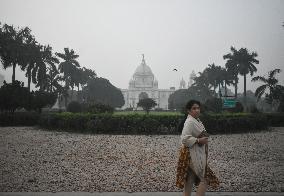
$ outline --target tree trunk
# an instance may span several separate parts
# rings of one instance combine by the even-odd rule
[[[236,76],[235,81],[235,85],[234,83],[235,89],[235,98],[237,98],[237,86],[238,80]]]
[[[16,63],[13,63],[13,70],[12,79],[12,83],[16,82],[15,81],[15,73]]]
[[[64,96],[65,102],[65,109],[67,112],[67,96]]]
[[[50,79],[51,77],[50,82],[49,90],[47,91],[52,92],[52,90],[53,84],[52,86],[53,82],[53,76],[51,70],[50,71]]]
[[[244,111],[247,112],[247,108],[246,97],[246,74],[244,74]]]
[[[223,97],[222,96],[220,86],[220,84],[218,84],[219,90],[219,98]]]
[[[78,83],[78,88],[77,97],[77,101],[80,102],[79,97],[79,85]],[[82,100],[82,99],[81,98],[81,100]]]
[[[28,89],[30,93],[30,91],[31,77],[31,71],[29,67],[28,70]]]
[[[71,94],[71,102],[73,99],[73,91],[74,87],[72,87]]]
[[[226,81],[225,82],[225,96],[227,96],[227,92]]]

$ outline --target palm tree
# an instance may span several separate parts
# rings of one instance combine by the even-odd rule
[[[49,90],[50,86],[50,80],[47,78],[51,77],[47,74],[49,70],[54,69],[52,70],[56,69],[56,64],[60,62],[59,61],[56,57],[53,56],[52,52],[52,48],[48,45],[46,46],[39,46],[40,48],[40,58],[37,59],[36,64],[36,65],[32,71],[32,77],[33,83],[35,83],[37,88],[38,87],[39,87],[41,91],[48,90]]]
[[[257,76],[251,79],[253,80],[250,80],[254,82],[256,81],[260,81],[264,83],[264,84],[258,87],[255,92],[255,96],[257,97],[257,101],[259,101],[259,100],[264,93],[265,93],[268,89],[269,93],[266,93],[266,99],[267,103],[271,104],[273,101],[274,100],[279,99],[277,90],[278,92],[281,88],[282,90],[284,86],[278,85],[278,81],[275,77],[275,75],[281,71],[280,69],[275,69],[273,70],[268,72],[268,78],[267,78],[263,76]]]
[[[23,64],[21,67],[22,71],[26,70],[26,77],[28,77],[28,88],[30,92],[30,87],[32,79],[32,72],[33,70],[36,66],[37,61],[41,58],[40,53],[40,45],[38,45],[35,39],[32,35],[29,35],[29,36],[25,45],[24,46],[23,56],[24,56]]]
[[[233,64],[230,65],[238,66],[233,69],[237,70],[240,75],[244,76],[244,108],[246,112],[246,77],[249,72],[251,76],[257,71],[257,67],[256,69],[255,64],[259,64],[259,61],[255,58],[258,56],[256,52],[249,53],[247,49],[245,48],[241,48],[240,50],[236,50],[232,47],[231,46],[231,51],[233,51],[233,54],[230,54],[224,55],[224,59],[228,59],[232,61],[229,62]]]
[[[196,94],[195,96],[200,98],[200,101],[204,102],[209,98],[213,97],[211,96],[216,96],[216,92],[211,90],[210,90],[212,86],[211,85],[208,79],[208,76],[206,72],[204,71],[202,72],[198,72],[199,76],[198,76],[194,78],[194,82],[190,88],[189,89],[190,91],[195,93]]]
[[[90,79],[95,79],[97,76],[97,74],[95,73],[96,72],[90,69],[86,69],[88,68],[83,67],[82,72],[81,84],[82,88],[87,84]]]
[[[220,67],[222,66],[217,66],[213,63],[214,64],[209,64],[207,68],[204,71],[204,73],[208,79],[209,82],[214,89],[214,93],[215,92],[217,87],[219,88],[219,95],[221,98],[221,86],[223,87],[225,82],[226,72],[225,68]]]
[[[218,86],[216,78],[216,72],[217,68],[213,62],[211,65],[210,63],[206,69],[205,67],[205,70],[203,72],[205,77],[207,77],[209,84],[214,88],[214,92]]]
[[[63,77],[65,81],[65,86],[68,90],[69,89],[71,85],[72,88],[72,92],[73,94],[74,83],[74,79],[75,75],[79,72],[76,72],[80,66],[77,60],[76,60],[79,56],[80,55],[76,55],[73,49],[69,50],[69,48],[64,48],[64,52],[66,53],[56,53],[57,56],[64,60],[64,61],[60,63],[58,68],[61,74],[62,73],[63,73]],[[65,107],[67,107],[67,98],[65,94]]]
[[[48,73],[47,78],[49,86],[47,90],[49,91],[47,92],[57,92],[60,87],[58,86],[62,86],[60,84],[61,81],[63,81],[63,78],[60,74],[55,65],[54,63],[53,65],[48,67],[47,70],[48,68]]]
[[[12,82],[15,82],[15,70],[17,65],[19,65],[23,64],[23,53],[25,38],[26,37],[30,34],[30,29],[27,27],[20,29],[16,29],[12,26],[5,24],[1,29],[0,40],[1,44],[0,55],[4,70],[10,67],[13,67]]]
[[[239,69],[236,58],[237,54],[238,51],[233,47],[231,47],[231,49],[232,53],[229,53],[223,56],[224,59],[227,59],[227,61],[225,65],[226,68],[228,73],[230,73],[232,76],[234,80],[235,94],[235,98],[237,98],[237,93],[238,85],[237,87],[239,80],[238,76],[239,72]]]
[[[232,83],[234,86],[234,76],[232,72],[228,69],[227,68],[223,68],[222,71],[224,73],[222,73],[225,85],[225,96],[227,96],[227,84],[229,87]]]
[[[259,64],[259,61],[256,59],[254,59],[258,56],[256,52],[252,52],[251,55],[246,48],[241,48],[239,51],[239,56],[238,60],[239,66],[239,71],[240,75],[244,76],[244,95],[246,98],[246,75],[250,73],[251,77],[257,70],[257,69],[255,66],[255,64]]]
[[[219,95],[220,99],[222,95],[221,92],[221,85],[222,87],[224,86],[225,78],[225,73],[224,75],[225,68],[223,68],[220,66],[216,66],[215,75],[216,84],[218,85],[219,89]]]

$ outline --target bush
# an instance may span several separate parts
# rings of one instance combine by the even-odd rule
[[[241,102],[237,101],[236,104],[237,105],[233,108],[228,108],[225,110],[231,112],[236,113],[240,113],[244,111],[244,108]]]
[[[2,87],[1,85],[0,92],[0,111],[6,112],[10,112],[12,113],[19,109],[26,107],[27,107],[31,98],[31,94],[28,89],[27,87],[24,87],[24,83],[16,80],[12,83],[6,83],[5,80]]]
[[[222,99],[218,98],[213,98],[206,100],[206,101],[204,105],[205,112],[206,111],[207,111],[219,113],[222,111]]]
[[[265,114],[267,118],[269,126],[280,127],[280,126],[284,126],[284,114],[283,112],[281,113],[271,113]]]
[[[79,102],[75,101],[73,101],[69,103],[67,107],[67,110],[68,112],[77,113],[82,111],[82,108]]]
[[[114,111],[114,108],[109,105],[105,105],[100,103],[95,103],[97,104],[89,105],[88,110],[88,112],[96,114],[103,113],[111,113],[111,115]]]
[[[15,112],[13,113],[0,113],[0,126],[34,126],[38,124],[38,120],[40,119],[40,114],[36,112]]]
[[[144,111],[146,111],[147,114],[149,114],[150,109],[156,106],[158,104],[155,102],[156,101],[150,98],[143,98],[145,99],[140,99],[138,103],[137,104],[138,107],[142,107]]]
[[[208,115],[202,115],[201,119],[205,126],[207,131],[212,134],[227,133],[239,133],[257,130],[260,130],[267,129],[268,125],[267,117],[265,115],[259,114],[239,113],[235,113],[237,114],[231,113],[233,114]]]
[[[94,133],[126,134],[180,134],[180,129],[178,126],[184,117],[183,115],[151,115],[153,114],[145,115],[138,114],[120,115],[112,115],[107,113],[103,114],[94,114],[80,113],[76,114],[68,113],[63,113],[59,114],[54,114],[42,115],[39,125],[48,128],[57,128],[84,132],[86,131]],[[211,134],[228,133],[238,133],[265,129],[269,126],[267,116],[262,114],[231,113],[227,114],[218,114],[212,115],[204,114],[200,117],[205,126],[207,131]]]
[[[249,108],[249,111],[252,113],[260,113],[260,112],[254,103],[253,106],[252,104]]]

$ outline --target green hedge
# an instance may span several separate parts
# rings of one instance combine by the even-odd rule
[[[50,114],[42,115],[39,122],[39,125],[46,128],[57,129],[62,129],[80,132],[104,133],[121,134],[174,134],[176,131],[176,127],[180,118],[180,115],[172,116],[174,115],[141,115],[137,114],[131,115],[122,115],[100,114],[100,115],[81,113],[76,114],[66,113],[59,113],[57,114]]]
[[[263,114],[251,114],[239,113],[241,114],[223,115],[202,115],[201,119],[206,128],[211,134],[228,133],[239,133],[251,131],[262,130],[267,129],[269,125],[269,123],[267,119],[267,116]]]
[[[280,127],[282,126],[283,128],[284,124],[284,113],[269,113],[264,115],[268,116],[267,117],[268,123],[270,126]]]
[[[99,115],[79,113],[78,114],[64,113],[59,114],[54,114],[42,115],[39,123],[42,127],[54,129],[62,129],[80,132],[102,133],[121,134],[180,134],[177,130],[178,122],[184,117],[181,115],[137,115],[139,114],[131,115]],[[269,123],[267,115],[263,114],[251,114],[241,113],[239,114],[231,114],[215,115],[211,114],[207,115],[203,115],[200,117],[208,132],[212,134],[229,133],[237,133],[260,130],[267,129]],[[277,117],[270,117],[273,119]]]
[[[46,113],[40,114],[32,112],[17,112],[13,114],[0,114],[0,126],[33,126],[38,125],[45,128],[56,130],[64,130],[78,132],[98,133],[117,134],[180,134],[177,129],[178,124],[183,117],[183,115],[179,114],[174,115],[165,113],[160,115],[154,114],[144,115],[146,114],[117,114],[113,115],[109,114],[72,113],[65,112],[63,113]],[[265,129],[269,126],[284,126],[284,113],[265,114],[259,113],[255,114],[243,113],[234,113],[216,114],[210,113],[212,114],[204,114],[200,117],[208,132],[212,134],[229,133],[238,133]]]
[[[34,126],[38,124],[38,121],[40,117],[40,114],[36,112],[15,112],[14,114],[10,113],[0,113],[0,126]]]

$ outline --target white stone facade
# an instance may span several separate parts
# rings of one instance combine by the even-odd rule
[[[168,89],[158,89],[158,82],[155,77],[151,70],[151,69],[146,63],[143,54],[143,58],[141,64],[136,68],[135,72],[129,82],[129,86],[128,89],[121,89],[122,92],[124,97],[125,103],[125,105],[120,109],[130,108],[137,109],[137,104],[141,98],[152,98],[157,104],[158,105],[154,108],[161,108],[165,110],[169,109],[168,108],[168,100],[169,96],[176,90],[174,88]]]
[[[0,87],[4,85],[4,82],[3,84],[4,80],[4,76],[0,74]]]

